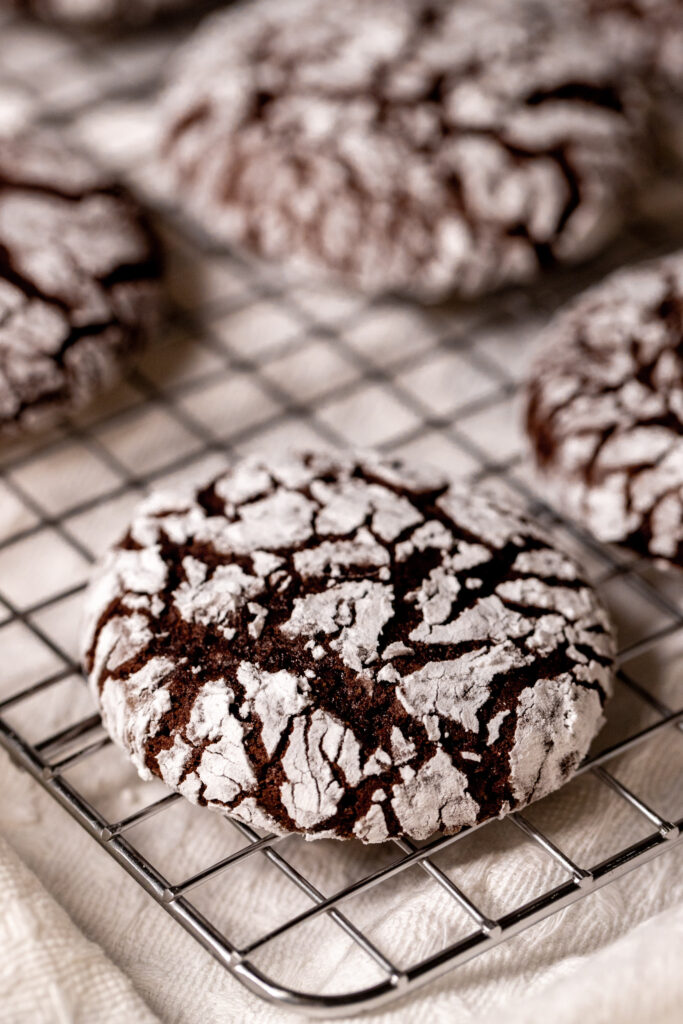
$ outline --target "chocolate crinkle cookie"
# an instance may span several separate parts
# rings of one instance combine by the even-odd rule
[[[53,136],[0,137],[0,433],[7,436],[51,426],[63,416],[87,404],[99,391],[117,381],[125,364],[137,352],[158,319],[160,263],[156,243],[135,203],[82,156],[70,150]]]
[[[602,708],[611,687],[613,646],[607,615],[574,563],[518,511],[475,488],[451,488],[439,477],[389,462],[311,454],[241,462],[191,496],[155,494],[140,508],[128,532],[100,564],[87,599],[84,663],[107,730],[131,757],[143,779],[156,775],[189,799],[271,832],[378,842],[401,835],[422,839],[439,829],[448,833],[518,808],[560,786],[580,763],[603,720]]]
[[[544,332],[545,344],[532,370],[528,394],[527,427],[535,458],[553,493],[601,541],[621,543],[664,564],[683,568],[683,253],[617,272],[582,296],[556,318]]]
[[[215,237],[304,269],[334,273],[371,292],[398,291],[433,300],[455,292],[469,297],[511,282],[526,282],[554,263],[579,260],[598,249],[620,223],[624,192],[639,174],[638,146],[644,114],[641,91],[626,70],[631,64],[620,46],[609,47],[593,24],[566,13],[567,5],[518,0],[375,0],[261,0],[209,20],[181,55],[164,99],[166,130],[161,156],[168,182],[189,212]]]

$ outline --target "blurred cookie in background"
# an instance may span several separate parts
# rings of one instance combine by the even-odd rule
[[[657,117],[658,139],[664,150],[683,161],[683,0],[574,0],[608,39],[610,46],[630,55],[634,72],[640,76],[653,99]]]
[[[536,462],[557,500],[601,541],[621,543],[664,564],[683,568],[683,252],[617,272],[576,300],[554,320],[544,332],[546,343],[532,370],[528,393],[527,428]]]
[[[263,0],[210,18],[180,55],[162,104],[166,128],[161,158],[176,200],[215,238],[300,268],[334,274],[370,292],[402,292],[432,301],[454,293],[472,297],[506,284],[532,281],[546,267],[583,259],[602,247],[621,222],[630,185],[640,177],[646,101],[631,72],[631,54],[607,45],[591,22],[567,14],[565,7],[530,2],[418,0],[339,0]]]
[[[126,365],[146,341],[158,319],[161,265],[156,242],[136,203],[86,159],[49,134],[0,138],[0,434],[11,436],[47,428],[92,400],[95,395],[118,380]]]
[[[619,35],[622,45],[636,48],[643,66],[649,73],[651,86],[661,91],[673,90],[683,97],[683,2],[679,0],[574,0],[591,16],[601,21],[601,30],[607,29],[615,36]]]
[[[203,0],[199,3],[188,0],[2,0],[1,6],[6,6],[55,23],[93,27],[128,27],[147,24],[162,16],[179,14],[208,8],[217,4],[211,4]]]

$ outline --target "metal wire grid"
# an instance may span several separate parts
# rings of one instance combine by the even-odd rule
[[[672,707],[628,671],[628,663],[683,632],[683,601],[675,583],[663,587],[645,564],[597,546],[539,500],[525,479],[523,462],[514,447],[501,457],[501,428],[510,416],[518,380],[496,348],[495,335],[528,330],[530,308],[509,295],[479,311],[440,310],[422,317],[399,303],[373,303],[321,289],[321,309],[305,294],[235,256],[216,253],[176,214],[152,195],[179,263],[173,276],[181,297],[171,313],[175,331],[193,340],[189,365],[169,373],[168,347],[141,364],[114,403],[51,441],[11,451],[1,463],[0,487],[20,512],[0,540],[0,647],[4,630],[21,624],[57,665],[0,697],[0,744],[91,834],[124,869],[238,979],[263,998],[312,1014],[338,1015],[381,1005],[473,958],[682,842],[683,818],[668,819],[608,767],[626,751],[657,743],[665,732],[683,730],[683,708]],[[619,678],[624,689],[655,718],[650,724],[621,737],[582,766],[581,772],[616,794],[648,827],[635,843],[624,837],[609,856],[591,864],[578,863],[524,813],[508,816],[519,835],[561,869],[562,881],[505,913],[491,917],[436,861],[438,855],[477,830],[435,839],[420,848],[408,840],[394,840],[396,857],[327,895],[281,851],[285,838],[260,834],[239,822],[224,822],[246,842],[239,849],[175,883],[136,847],[134,829],[157,815],[163,831],[165,815],[180,799],[175,793],[149,800],[132,814],[112,821],[92,805],[69,773],[111,744],[93,713],[34,742],[10,720],[28,702],[80,672],[73,651],[49,625],[50,611],[75,600],[82,590],[84,571],[104,542],[97,527],[103,515],[155,483],[245,448],[293,441],[341,446],[364,441],[389,451],[430,452],[459,471],[498,479],[525,497],[534,511],[586,553],[602,588],[615,586],[648,609],[646,624],[621,646]],[[347,913],[353,902],[417,866],[471,922],[465,935],[409,965],[398,966]],[[120,73],[130,52],[111,75],[111,53],[90,41],[57,38],[60,68],[72,72],[74,64],[96,73],[98,88],[74,89],[75,101],[56,107],[35,67],[5,69],[0,41],[0,97],[3,79],[24,90],[39,118],[78,128],[112,98],[140,95],[151,83],[149,68],[162,65],[167,46],[151,39],[135,50],[138,72],[121,84]],[[325,914],[379,968],[380,982],[338,995],[302,991],[274,981],[253,959],[284,937],[296,956],[298,929]],[[192,901],[196,889],[220,877],[227,886],[236,865],[265,858],[310,904],[245,943],[218,928]],[[39,483],[46,466],[64,452],[89,460],[101,473],[93,492],[74,502],[72,480],[55,495]],[[71,557],[65,578],[46,582],[41,575],[17,588],[8,570],[24,550]],[[220,284],[201,302],[183,294],[188,263],[197,263]],[[35,54],[37,29],[11,21],[11,45]],[[450,408],[438,384],[447,367],[469,397]],[[147,416],[156,416],[165,441],[150,454],[142,444]],[[249,396],[232,422],[225,412],[238,387]],[[541,310],[556,300],[552,287],[534,297]],[[263,348],[259,335],[268,323],[277,340]],[[408,324],[406,348],[394,335]]]

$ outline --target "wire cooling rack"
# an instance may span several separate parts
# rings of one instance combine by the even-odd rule
[[[46,440],[11,448],[0,459],[0,743],[160,905],[239,980],[264,999],[313,1015],[341,1015],[383,1004],[489,950],[682,842],[683,809],[670,801],[680,784],[683,750],[680,668],[683,645],[683,586],[634,558],[595,545],[540,500],[526,471],[517,424],[517,387],[535,329],[567,292],[591,280],[600,267],[552,281],[531,295],[508,294],[474,307],[442,307],[424,312],[397,301],[369,301],[324,284],[282,282],[274,271],[211,248],[155,190],[144,169],[155,127],[145,104],[179,32],[98,43],[9,19],[0,30],[0,123],[33,119],[59,126],[132,181],[156,210],[171,258],[172,327],[121,388],[73,426]],[[80,596],[90,563],[124,526],[130,508],[147,487],[181,477],[202,476],[237,451],[320,444],[327,446],[369,446],[440,464],[454,474],[491,477],[525,497],[534,513],[584,560],[614,613],[621,635],[617,690],[600,743],[567,790],[505,820],[419,845],[401,839],[371,852],[355,844],[306,843],[295,837],[274,837],[200,811],[196,848],[201,830],[219,826],[234,839],[229,853],[172,873],[164,864],[171,841],[169,818],[185,802],[150,783],[138,783],[136,809],[119,816],[92,798],[87,782],[111,744],[82,694],[50,702],[53,694],[79,676],[74,637]],[[461,930],[430,936],[430,951],[395,958],[357,911],[384,894],[384,937],[407,926],[393,916],[393,896],[425,885]],[[299,935],[324,918],[373,969],[341,993],[307,984],[307,960]],[[495,877],[473,893],[457,857],[477,831],[480,856],[494,848],[496,864],[515,856],[534,883],[503,907],[495,897]],[[248,867],[255,903],[265,871],[270,872],[268,905],[249,938],[217,919],[214,910],[233,890]],[[619,256],[644,255],[667,242],[653,225],[621,240]],[[293,965],[289,983],[273,977],[268,953],[282,942]],[[337,857],[344,858],[343,883],[320,886],[315,868]],[[106,772],[104,805],[118,785]],[[591,851],[589,838],[599,832],[607,842]],[[651,768],[658,752],[666,760],[662,769]],[[507,846],[498,840],[502,826],[508,829]],[[40,732],[41,708],[50,727]],[[584,787],[571,801],[565,791]]]

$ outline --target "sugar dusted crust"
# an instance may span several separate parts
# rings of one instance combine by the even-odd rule
[[[64,415],[85,405],[99,392],[119,379],[121,369],[143,344],[157,319],[160,266],[155,243],[135,204],[84,158],[68,149],[54,137],[42,135],[0,138],[0,433],[7,435],[48,428]]]
[[[155,494],[140,508],[127,534],[99,567],[88,596],[83,658],[107,729],[145,778],[155,774],[190,799],[267,830],[379,842],[400,834],[422,839],[436,830],[451,832],[528,803],[562,784],[579,763],[603,720],[602,707],[611,687],[613,647],[607,615],[571,560],[524,517],[475,488],[451,489],[441,478],[378,460],[305,455],[276,460],[245,460],[193,495]]]
[[[339,0],[261,0],[210,19],[181,55],[165,98],[166,135],[162,159],[176,194],[210,233],[229,243],[239,242],[266,257],[337,274],[370,291],[407,291],[429,299],[453,292],[472,296],[508,283],[529,281],[548,265],[581,259],[601,246],[620,221],[623,195],[638,170],[643,98],[629,71],[633,57],[622,44],[610,46],[597,27],[571,15],[572,5],[501,0]]]
[[[527,427],[536,461],[551,490],[576,517],[601,541],[622,543],[665,564],[683,568],[683,253],[614,273],[559,314],[544,332],[545,344],[531,373],[528,391]]]

